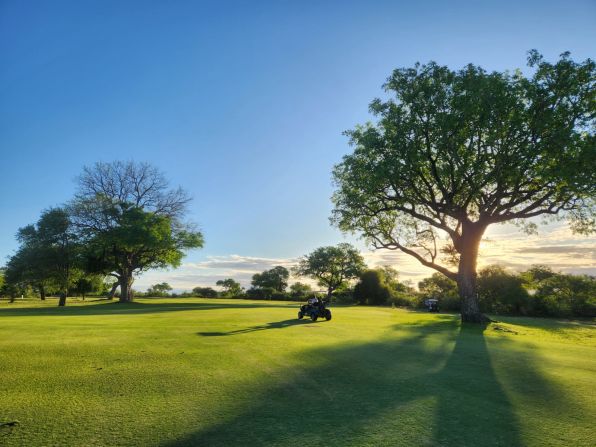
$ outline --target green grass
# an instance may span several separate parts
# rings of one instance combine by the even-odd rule
[[[55,301],[0,303],[0,422],[19,421],[15,426],[0,426],[0,445],[15,446],[58,445],[63,446],[121,445],[202,446],[491,446],[594,446],[596,411],[596,328],[592,323],[523,318],[502,318],[503,322],[486,328],[460,327],[457,316],[368,307],[335,307],[333,321],[312,323],[295,319],[296,304],[237,300],[147,299],[131,304],[71,301],[66,308],[56,308]]]

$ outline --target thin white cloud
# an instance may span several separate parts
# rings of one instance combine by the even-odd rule
[[[573,235],[568,229],[562,226],[551,226],[538,235],[528,236],[510,225],[490,228],[480,247],[479,268],[492,264],[498,264],[515,271],[523,271],[533,264],[546,264],[558,272],[596,275],[596,238],[587,238]],[[249,287],[252,275],[280,265],[289,269],[298,262],[298,258],[268,258],[234,254],[226,256],[210,256],[204,261],[184,264],[176,270],[147,272],[134,283],[137,290],[144,290],[152,284],[167,281],[176,291],[189,290],[198,286],[214,287],[217,280],[231,277],[238,281],[245,287]],[[385,250],[363,251],[366,263],[371,267],[391,266],[399,270],[401,280],[410,280],[415,284],[423,278],[431,275],[435,271],[423,266],[415,259],[399,251]],[[293,278],[290,282],[300,281],[316,285],[313,281],[302,278]]]

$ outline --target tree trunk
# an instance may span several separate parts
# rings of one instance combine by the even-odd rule
[[[113,300],[115,294],[118,287],[119,287],[119,283],[118,281],[113,284],[111,289],[108,295],[108,299],[111,300]]]
[[[471,226],[464,229],[461,242],[460,257],[457,279],[457,284],[461,302],[461,320],[465,323],[485,323],[491,320],[480,312],[477,288],[477,261],[479,245],[484,231],[484,227],[477,227]]]
[[[120,288],[121,292],[119,301],[122,303],[127,302],[133,302],[133,297],[132,288],[133,280],[132,275],[127,273],[123,273],[120,277]]]
[[[329,303],[331,302],[332,294],[335,289],[332,287],[328,287],[328,289],[326,297],[326,301]]]
[[[40,284],[39,287],[40,299],[43,301],[45,301],[46,297],[45,289],[43,285]]]
[[[67,294],[67,292],[61,292],[59,296],[59,301],[58,306],[62,306],[61,307],[65,306],[66,302]]]

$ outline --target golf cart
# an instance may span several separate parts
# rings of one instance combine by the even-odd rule
[[[427,308],[429,312],[438,312],[439,310],[439,304],[437,299],[428,299],[424,301],[424,303]]]
[[[302,305],[298,313],[298,319],[302,319],[304,316],[309,316],[314,323],[319,317],[324,318],[328,321],[332,319],[331,311],[327,307],[327,302],[318,298],[314,297],[309,299],[307,304]]]

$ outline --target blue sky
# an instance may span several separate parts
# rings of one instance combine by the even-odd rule
[[[596,28],[596,5],[595,1],[487,2],[277,1],[273,2],[127,1],[0,1],[0,188],[3,212],[0,221],[0,259],[5,259],[16,247],[14,235],[18,227],[34,222],[42,209],[68,201],[75,189],[74,179],[84,165],[116,159],[146,161],[159,166],[176,185],[181,185],[195,197],[188,217],[199,224],[206,236],[206,247],[186,258],[200,282],[209,282],[214,276],[200,277],[199,270],[214,260],[265,260],[263,265],[290,260],[320,246],[345,240],[329,223],[332,167],[350,148],[341,132],[369,119],[367,104],[382,93],[381,86],[392,69],[432,60],[457,68],[471,61],[492,71],[524,67],[527,49],[536,48],[550,59],[569,49],[575,59],[595,58]],[[595,267],[593,256],[586,266]],[[157,272],[149,280],[160,279]]]

